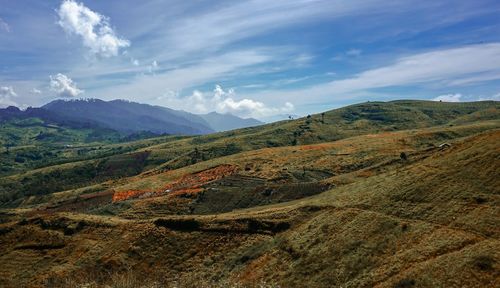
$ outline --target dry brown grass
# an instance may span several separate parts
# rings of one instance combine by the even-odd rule
[[[500,186],[498,174],[500,170],[500,130],[492,130],[475,135],[475,127],[469,126],[391,133],[382,136],[372,135],[325,144],[312,148],[292,147],[265,149],[196,164],[170,173],[164,178],[174,181],[187,173],[194,173],[222,164],[239,165],[244,174],[273,177],[283,172],[283,167],[300,169],[306,160],[338,174],[328,180],[342,185],[318,195],[280,204],[250,208],[217,215],[161,215],[163,219],[181,222],[191,219],[197,223],[188,231],[156,225],[155,219],[146,219],[162,213],[162,207],[147,206],[156,199],[139,199],[137,205],[145,204],[143,221],[69,213],[54,213],[40,218],[50,226],[35,221],[36,217],[0,224],[0,280],[0,285],[7,287],[19,286],[42,287],[48,282],[65,284],[125,285],[111,287],[138,287],[160,283],[168,287],[258,287],[262,282],[270,286],[293,287],[403,287],[410,285],[417,287],[496,287],[500,274],[500,218]],[[426,145],[442,135],[443,129],[456,135],[451,148],[425,150]],[[139,182],[128,185],[164,185],[163,175],[136,177]],[[263,227],[272,227],[271,223],[287,223],[289,229],[263,232]],[[388,161],[399,158],[400,149],[409,152],[409,160],[405,163]],[[65,236],[65,229],[82,221],[84,225]],[[243,169],[251,162],[259,163],[260,171]],[[100,271],[91,278],[78,278],[87,271]],[[350,166],[364,161],[371,165]],[[165,201],[164,208],[173,203]]]

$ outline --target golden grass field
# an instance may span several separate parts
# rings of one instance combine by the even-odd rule
[[[351,122],[343,132],[337,114],[346,110],[329,112],[322,121],[316,114],[306,127],[304,119],[192,138],[187,138],[140,148],[133,153],[148,151],[148,156],[143,172],[134,175],[87,183],[81,187],[23,198],[20,205],[1,209],[0,236],[0,286],[5,287],[434,287],[498,287],[500,280],[500,123],[497,103],[485,107],[475,108],[465,114],[437,121],[447,110],[430,120],[411,109],[386,126],[370,124],[367,117]],[[225,155],[209,154],[233,143],[239,148]],[[66,169],[79,163],[42,169]],[[297,143],[290,144],[289,134],[297,136]],[[405,118],[420,119],[410,126]],[[260,146],[271,139],[276,145]],[[9,179],[20,179],[27,174],[18,174]],[[384,108],[380,115],[394,115]]]

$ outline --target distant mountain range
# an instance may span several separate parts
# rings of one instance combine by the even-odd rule
[[[94,126],[112,129],[125,134],[131,134],[143,131],[147,131],[157,134],[196,135],[260,125],[264,123],[252,118],[245,119],[229,114],[221,114],[214,112],[201,115],[194,114],[183,111],[170,109],[165,107],[143,104],[122,100],[105,101],[97,99],[83,99],[79,100],[55,100],[39,108],[29,108],[23,111],[15,107],[0,109],[0,121],[12,118],[40,118],[45,121],[77,128]]]
[[[212,113],[198,115],[201,117],[208,123],[210,127],[217,131],[226,131],[231,130],[248,127],[256,126],[264,124],[264,123],[253,118],[242,118],[235,116],[231,114],[222,114],[214,112],[210,112]]]

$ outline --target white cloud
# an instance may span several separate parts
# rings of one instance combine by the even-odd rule
[[[497,94],[489,96],[490,97],[480,97],[476,100],[479,101],[500,101],[500,93],[497,93]]]
[[[101,95],[120,95],[121,98],[137,101],[148,102],[151,98],[155,99],[162,96],[164,90],[180,91],[218,79],[229,77],[235,73],[245,73],[245,69],[251,66],[263,63],[272,59],[268,51],[254,50],[249,50],[237,51],[205,59],[197,63],[178,67],[168,70],[161,69],[160,73],[143,75],[130,80],[122,85],[107,88],[106,90],[101,91]],[[178,106],[171,106],[174,108]]]
[[[338,99],[351,99],[371,93],[373,89],[391,87],[406,87],[418,85],[425,86],[454,87],[465,84],[470,85],[500,79],[500,43],[491,43],[431,51],[398,58],[394,63],[374,69],[364,71],[352,77],[292,90],[285,90],[281,89],[262,91],[258,93],[243,95],[253,98],[272,99],[278,96],[296,104],[331,103]]]
[[[41,94],[42,92],[42,91],[36,88],[34,88],[29,91],[33,94]]]
[[[0,30],[4,30],[6,32],[10,33],[11,31],[10,25],[1,18],[0,19]]]
[[[195,90],[191,96],[181,98],[178,93],[169,90],[161,99],[165,101],[170,106],[174,106],[181,109],[196,113],[205,113],[215,111],[219,113],[230,113],[242,117],[249,117],[260,118],[272,116],[284,113],[288,113],[294,111],[294,105],[288,101],[281,107],[270,107],[262,102],[246,98],[240,100],[236,100],[237,96],[234,89],[224,90],[220,85],[216,85],[212,93],[205,93]]]
[[[16,97],[17,95],[14,90],[13,87],[9,86],[4,86],[0,87],[0,97]]]
[[[12,86],[1,86],[0,89],[0,106],[18,106],[17,103],[12,100],[12,98],[17,97],[17,95]]]
[[[266,85],[264,84],[249,84],[241,86],[241,88],[251,89],[262,88],[266,87]]]
[[[157,61],[155,60],[152,61],[154,62],[150,63],[152,64],[148,66],[148,69],[149,73],[154,73],[155,71],[156,70],[157,70],[159,66]]]
[[[56,92],[59,97],[72,98],[84,93],[84,90],[77,88],[76,83],[74,83],[72,79],[71,79],[65,75],[60,73],[58,73],[58,74],[54,76],[50,75],[50,89],[55,92]]]
[[[131,46],[128,40],[117,37],[113,29],[110,27],[108,18],[100,14],[89,9],[81,3],[78,3],[72,0],[64,0],[57,11],[59,18],[58,24],[63,28],[66,33],[77,35],[81,37],[84,45],[90,49],[91,53],[103,57],[117,56],[120,48]]]
[[[250,99],[244,99],[237,101],[232,98],[228,98],[217,104],[216,111],[220,113],[230,113],[235,115],[239,115],[245,117],[250,117],[259,118],[273,116],[283,113],[289,113],[293,111],[294,107],[292,103],[286,102],[283,107],[278,108],[272,107],[267,107],[264,103]]]
[[[342,80],[334,81],[329,84],[330,90],[339,93],[360,90],[394,86],[409,85],[432,82],[441,82],[446,85],[451,83],[456,79],[468,79],[486,71],[500,71],[500,43],[494,43],[441,50],[418,54],[401,58],[397,60],[395,64],[375,69],[365,71],[352,78]]]
[[[348,50],[345,54],[348,56],[351,56],[356,57],[361,55],[362,54],[362,50],[358,49],[352,49]]]
[[[310,64],[311,62],[314,58],[314,56],[309,54],[303,53],[293,58],[295,59],[292,59],[293,64],[297,66],[304,66]]]
[[[461,100],[462,95],[458,93],[456,94],[447,94],[438,96],[433,99],[433,101],[451,102],[460,102]]]
[[[173,54],[189,55],[196,51],[212,51],[234,42],[260,34],[269,33],[287,26],[294,26],[309,21],[321,21],[325,19],[332,20],[347,16],[364,14],[385,13],[390,10],[399,9],[403,5],[401,1],[389,0],[385,1],[384,5],[380,5],[380,1],[372,0],[357,1],[327,0],[254,0],[252,1],[230,1],[219,9],[206,9],[203,13],[187,18],[180,18],[169,25],[165,39],[157,44],[158,46],[165,45],[164,40],[168,41],[169,52]]]
[[[362,54],[362,50],[358,49],[350,49],[342,53],[335,56],[330,59],[332,61],[339,61],[346,60],[349,58],[353,58],[358,57]]]

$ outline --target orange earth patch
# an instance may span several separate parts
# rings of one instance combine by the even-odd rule
[[[118,191],[113,194],[113,202],[126,200],[128,199],[149,196],[158,196],[167,193],[173,197],[188,194],[195,194],[200,192],[203,190],[201,186],[228,176],[235,174],[238,169],[237,166],[226,164],[224,164],[192,174],[187,174],[175,181],[169,183],[159,191],[130,190],[124,191]]]
[[[147,191],[135,190],[129,190],[125,191],[120,191],[114,192],[112,200],[114,202],[126,200],[132,198],[136,198],[146,193],[147,193]]]

